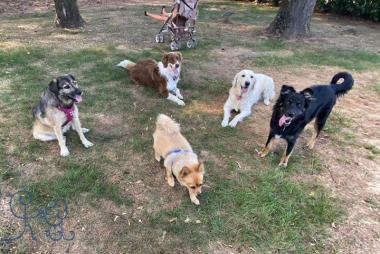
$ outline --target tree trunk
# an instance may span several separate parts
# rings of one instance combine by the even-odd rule
[[[79,12],[79,10],[77,4],[77,0],[54,0],[55,4],[56,14],[55,22],[56,26],[64,28],[80,28],[84,26],[85,22],[82,18]]]
[[[310,30],[310,23],[313,12],[316,2],[316,0],[282,0],[280,3],[280,7],[276,17],[275,18],[267,29],[268,33],[276,35],[280,35],[286,38],[293,38],[306,37],[311,35]]]

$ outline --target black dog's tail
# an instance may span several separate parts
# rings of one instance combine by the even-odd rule
[[[339,72],[332,78],[331,82],[331,86],[333,90],[334,90],[337,97],[341,96],[348,92],[352,87],[354,83],[354,82],[353,78],[351,74],[347,72]],[[336,83],[342,78],[343,79],[344,79],[343,83],[339,84]]]

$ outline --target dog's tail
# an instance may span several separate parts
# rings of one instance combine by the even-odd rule
[[[339,72],[332,78],[331,82],[331,86],[333,90],[334,90],[337,97],[341,96],[347,93],[353,86],[354,82],[353,78],[351,74],[347,72]],[[343,83],[339,84],[336,83],[342,78],[344,80]]]
[[[122,61],[118,64],[116,66],[124,68],[130,70],[130,68],[131,68],[136,65],[135,63],[129,60],[124,60]]]
[[[159,114],[157,118],[156,124],[156,128],[161,130],[167,133],[168,134],[172,134],[180,132],[180,125],[174,121],[174,120],[167,116],[163,114]]]

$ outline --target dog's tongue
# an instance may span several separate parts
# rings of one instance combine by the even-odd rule
[[[76,103],[80,103],[83,99],[81,95],[76,95],[75,98]]]
[[[286,120],[291,120],[291,118],[284,115],[279,119],[279,126],[281,127],[288,121]]]
[[[247,92],[248,90],[248,88],[243,88],[241,89],[243,94]]]

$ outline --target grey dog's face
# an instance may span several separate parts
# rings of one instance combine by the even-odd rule
[[[73,105],[73,103],[80,103],[82,100],[82,92],[80,88],[79,88],[76,80],[74,76],[70,74],[66,74],[68,75],[61,76],[51,81],[49,85],[49,90],[56,95],[59,100],[63,105],[68,106]]]

